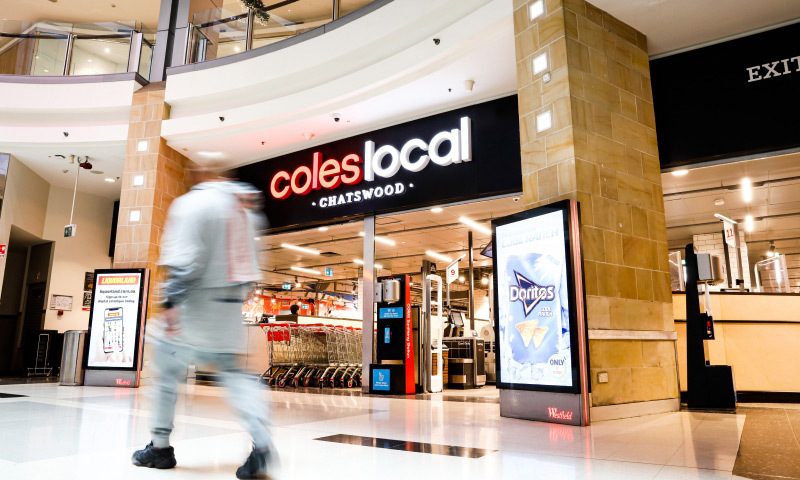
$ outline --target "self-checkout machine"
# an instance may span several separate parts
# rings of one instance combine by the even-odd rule
[[[708,341],[715,340],[713,317],[707,286],[722,283],[723,279],[719,257],[708,254],[695,254],[693,243],[685,246],[685,270],[686,312],[687,330],[686,334],[687,360],[687,404],[689,408],[711,408],[732,409],[736,408],[736,394],[734,377],[732,367],[728,365],[710,365],[708,359]],[[702,312],[698,284],[703,284],[704,310]]]
[[[370,365],[370,393],[400,395],[416,393],[414,377],[414,353],[412,333],[410,275],[393,275],[395,276],[379,277],[375,290],[375,298],[377,305],[377,325],[375,357],[376,363]]]
[[[576,201],[566,200],[492,220],[492,245],[496,364],[496,381],[500,394],[500,416],[582,426],[589,424],[590,386],[588,379],[587,336],[580,236],[579,205]]]

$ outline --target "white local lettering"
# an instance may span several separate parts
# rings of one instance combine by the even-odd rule
[[[748,83],[780,76],[796,72],[800,72],[800,56],[796,56],[746,68],[748,75]],[[796,68],[792,71],[792,63],[793,61]]]
[[[374,181],[376,175],[385,178],[389,178],[397,174],[401,167],[412,172],[418,172],[424,169],[430,161],[442,166],[446,166],[451,164],[471,161],[471,122],[469,117],[461,117],[459,128],[437,133],[431,140],[429,144],[418,138],[408,140],[399,151],[391,145],[385,145],[377,148],[372,140],[365,142],[364,168],[364,180],[369,181]],[[449,151],[444,155],[439,154],[443,143],[449,143]],[[412,161],[411,152],[415,150],[419,150],[424,153]]]

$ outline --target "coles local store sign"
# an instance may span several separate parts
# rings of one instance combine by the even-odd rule
[[[286,230],[373,214],[387,213],[434,205],[521,192],[522,186],[518,119],[516,95],[448,112],[360,135],[239,168],[238,177],[265,191],[265,210],[271,231]]]

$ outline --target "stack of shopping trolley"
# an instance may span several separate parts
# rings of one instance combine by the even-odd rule
[[[362,384],[361,346],[361,329],[357,328],[319,324],[303,325],[289,323],[263,324],[270,354],[270,364],[261,376],[266,383],[282,388],[288,385],[294,387],[303,386],[333,387],[351,388]]]

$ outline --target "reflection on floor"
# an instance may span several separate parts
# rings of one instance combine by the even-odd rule
[[[561,479],[621,480],[628,479],[771,479],[769,470],[757,470],[757,458],[764,457],[763,463],[797,461],[800,457],[792,451],[781,457],[770,457],[747,444],[748,437],[778,450],[791,440],[783,426],[780,434],[766,440],[762,434],[773,425],[775,410],[742,409],[736,414],[680,411],[675,413],[597,423],[587,429],[501,418],[495,402],[456,401],[461,395],[433,395],[414,399],[314,394],[288,390],[264,392],[274,420],[273,432],[282,462],[275,479],[333,479],[376,478],[389,480],[402,478]],[[0,385],[0,392],[26,396],[0,399],[0,479],[91,478],[139,479],[230,478],[249,452],[250,442],[224,403],[224,390],[210,386],[188,386],[179,403],[173,440],[179,467],[169,472],[133,467],[129,460],[132,451],[149,442],[148,422],[151,415],[148,388],[136,390],[90,387],[62,387],[51,384]],[[740,471],[737,459],[741,437],[743,441],[741,457],[748,466]],[[781,411],[797,432],[797,417]],[[488,389],[481,393],[488,399],[497,394]]]

